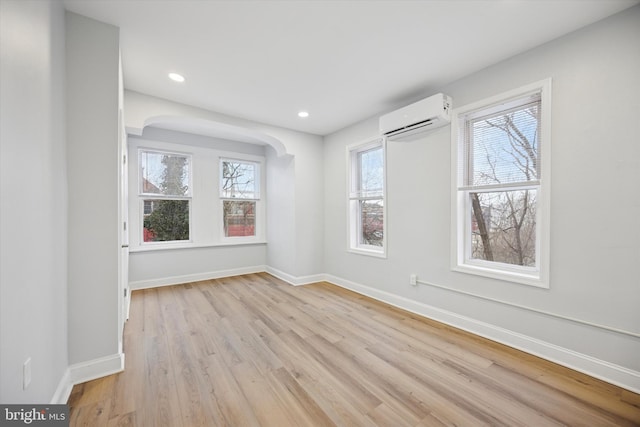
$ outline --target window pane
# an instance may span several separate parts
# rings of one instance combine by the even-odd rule
[[[536,190],[519,190],[515,191],[476,193],[469,193],[471,210],[470,214],[471,228],[471,258],[525,266],[536,266]]]
[[[383,206],[384,204],[382,199],[377,199],[373,200],[361,200],[359,206],[359,210],[361,222],[361,229],[360,244],[366,245],[381,246],[383,245],[383,227],[384,223],[383,212]]]
[[[358,153],[359,177],[359,187],[358,189],[361,195],[370,195],[381,194],[383,189],[384,175],[383,170],[384,164],[383,151],[382,147],[378,147]]]
[[[222,161],[222,168],[221,191],[221,197],[226,198],[259,199],[259,194],[258,175],[259,171],[258,165],[254,163],[250,163],[230,161]]]
[[[147,194],[159,194],[177,196],[185,196],[189,195],[189,161],[188,157],[179,155],[156,152],[141,151],[140,165],[142,176],[142,185],[141,192]]]
[[[185,200],[144,200],[143,237],[143,242],[174,241],[180,241],[189,240],[189,201]]]
[[[467,130],[470,134],[467,143],[469,170],[467,185],[479,186],[531,181],[539,178],[539,130],[540,102],[538,101],[498,114],[487,115],[469,121]]]
[[[223,211],[224,231],[226,237],[251,236],[255,236],[255,212],[256,202],[252,201],[223,201]]]

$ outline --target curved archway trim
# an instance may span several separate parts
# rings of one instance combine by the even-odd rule
[[[282,141],[272,136],[249,128],[228,124],[207,119],[170,115],[159,115],[146,118],[143,122],[141,128],[135,127],[127,126],[127,132],[131,134],[141,135],[145,127],[150,126],[156,126],[167,129],[191,133],[225,139],[254,144],[271,146],[275,151],[278,157],[288,155],[286,148]]]

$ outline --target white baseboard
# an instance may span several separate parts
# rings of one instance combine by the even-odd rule
[[[82,383],[124,371],[125,353],[120,353],[72,365],[67,368],[51,400],[50,404],[66,404],[70,396],[74,385]]]
[[[70,373],[69,377],[72,384],[77,384],[85,382],[123,371],[125,364],[125,357],[124,353],[120,353],[72,365],[69,368]]]
[[[422,303],[331,275],[324,275],[324,280],[333,284],[411,312],[506,345],[586,374],[640,394],[640,372],[617,365],[546,342],[493,325]]]
[[[70,380],[70,370],[71,369],[67,368],[64,373],[52,398],[49,404],[66,404],[68,400],[72,390],[74,384]]]
[[[302,276],[294,276],[272,267],[266,266],[265,271],[270,274],[292,285],[297,286],[324,281],[326,277],[326,274],[321,274]]]
[[[217,271],[177,276],[146,280],[129,282],[130,289],[133,290],[147,289],[151,288],[181,284],[214,279],[229,277],[266,271],[267,267],[263,265],[258,266],[244,267]]]
[[[124,371],[124,353],[118,353],[110,356],[106,356],[69,366],[69,378],[72,384],[79,384],[109,375]]]

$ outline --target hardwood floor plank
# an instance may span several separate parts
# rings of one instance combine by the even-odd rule
[[[425,414],[425,410],[419,401],[412,399],[410,395],[404,394],[400,394],[387,384],[381,381],[375,371],[367,370],[366,367],[358,363],[351,355],[344,352],[321,337],[317,336],[315,339],[309,340],[310,344],[320,352],[333,359],[332,363],[341,367],[346,370],[360,383],[374,394],[382,403],[375,408],[385,405],[385,408],[380,410],[386,413],[387,409],[396,411],[400,418],[409,425],[414,425],[418,423]]]
[[[156,336],[166,333],[165,324],[161,319],[162,319],[158,297],[157,287],[152,289],[147,289],[140,291],[142,294],[143,304],[144,310],[142,314],[144,317],[142,321],[145,335]],[[132,294],[132,299],[134,299],[134,295],[138,293],[134,291]],[[125,327],[125,332],[128,328],[128,323]]]
[[[130,318],[124,329],[125,372],[74,386],[69,401],[71,426],[252,426],[435,426],[640,426],[640,396],[536,357],[385,304],[324,282],[294,288],[265,272],[240,276],[137,291],[132,293]]]
[[[240,287],[235,290],[236,293],[246,308],[252,312],[260,321],[269,326],[269,328],[277,332],[281,332],[288,329],[287,322],[273,312],[273,305],[280,302],[275,302],[263,293],[255,290],[258,286],[246,286],[244,287]]]
[[[84,404],[84,403],[79,407],[74,407],[74,410],[70,410],[70,425],[75,426],[89,427],[100,426],[104,426],[108,424],[108,408],[110,404],[109,400],[103,400],[103,401]]]
[[[343,397],[338,388],[343,387],[322,365],[319,361],[304,352],[304,345],[300,346],[303,340],[292,331],[279,334],[268,341],[268,345],[281,359],[292,375],[308,394],[312,397],[336,425],[351,425],[358,426],[371,424],[364,416],[363,412],[354,406],[358,405],[362,406],[361,402],[355,402]]]
[[[251,363],[244,362],[233,367],[232,371],[249,404],[253,409],[253,411],[261,426],[271,426],[276,427],[283,426],[296,425],[295,421],[285,409],[281,401],[269,386],[267,378],[262,375]]]
[[[207,323],[209,335],[216,349],[216,354],[220,354],[227,366],[232,366],[240,363],[244,361],[242,354],[236,350],[237,344],[234,348],[234,343],[236,340],[236,336],[229,336],[225,334],[225,327],[223,323],[224,318],[221,318],[216,321],[214,320]]]
[[[287,409],[292,412],[292,416],[296,421],[294,425],[311,425],[321,427],[328,427],[336,425],[324,412],[306,391],[291,375],[285,368],[280,368],[268,374],[267,378],[274,393],[276,393]]]
[[[260,424],[246,398],[239,386],[236,379],[231,370],[218,355],[214,355],[207,358],[206,371],[210,383],[211,391],[216,403],[224,417],[227,426],[237,426],[258,427]]]
[[[456,427],[456,424],[445,421],[438,419],[436,415],[430,414],[419,423],[415,427]]]
[[[161,426],[179,426],[183,425],[177,386],[174,374],[174,366],[171,362],[169,345],[166,336],[154,336],[145,334],[144,339],[145,368],[144,372],[133,372],[126,370],[121,375],[127,374],[127,378],[133,386],[136,382],[143,382],[144,391],[142,395],[136,397],[136,411],[140,416],[139,420]]]
[[[411,402],[415,411],[425,416],[433,412],[438,412],[442,418],[450,421],[457,425],[501,425],[489,414],[485,414],[482,406],[466,405],[461,405],[464,401],[447,399],[447,395],[440,394],[438,389],[426,387],[412,376],[406,373],[395,364],[390,364],[377,356],[366,348],[355,346],[350,341],[342,341],[336,344],[354,357],[357,362],[372,372],[377,373],[378,380],[382,382],[388,391],[399,398],[404,399],[405,403]]]
[[[403,417],[402,417],[387,405],[382,403],[367,414],[376,425],[381,426],[395,426],[399,427],[406,426],[415,426],[417,422],[410,422]]]
[[[179,405],[183,423],[187,426],[205,426],[209,424],[207,420],[206,411],[205,399],[202,399],[198,385],[198,376],[196,366],[188,351],[188,344],[186,339],[182,336],[177,335],[168,340],[171,364],[174,368],[173,373],[175,380]]]
[[[109,419],[118,418],[136,410],[135,397],[140,395],[144,392],[143,381],[129,382],[126,376],[121,373],[112,376],[114,381],[112,394],[111,405],[109,412]],[[126,360],[127,368],[134,372],[141,372],[144,368],[144,355],[145,355],[143,334],[132,332],[124,335],[124,346],[127,350],[127,355]]]
[[[383,403],[374,394],[360,383],[352,374],[353,373],[334,363],[331,357],[323,354],[315,349],[309,342],[315,337],[304,339],[294,333],[281,334],[285,343],[299,352],[307,355],[308,364],[314,360],[318,376],[317,379],[325,383],[332,383],[335,392],[344,397],[362,413],[365,413]]]
[[[135,412],[129,412],[131,413],[124,414],[116,417],[109,420],[107,426],[110,427],[133,427],[137,425]]]

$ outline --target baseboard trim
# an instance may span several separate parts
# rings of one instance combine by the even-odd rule
[[[261,272],[266,271],[267,267],[263,265],[256,266],[244,267],[217,271],[169,277],[129,282],[129,285],[132,291],[135,290],[148,289],[158,287],[174,285],[221,278]]]
[[[422,303],[341,278],[330,275],[325,275],[323,280],[344,288],[416,314],[460,329],[474,334],[506,345],[613,384],[640,394],[640,372],[617,365],[540,340],[490,324]]]
[[[71,394],[74,385],[82,383],[124,371],[125,361],[125,357],[124,353],[120,353],[75,364],[68,367],[62,377],[50,402],[52,404],[66,404]]]
[[[264,271],[294,286],[299,286],[314,283],[325,280],[326,276],[325,274],[319,274],[303,276],[294,276],[269,266],[266,266]]]
[[[72,390],[74,384],[70,380],[70,370],[71,369],[67,368],[64,373],[49,404],[65,404],[67,403]]]
[[[72,384],[77,384],[89,381],[123,371],[125,364],[125,357],[124,353],[120,353],[72,365],[69,367],[70,373],[69,377]]]

